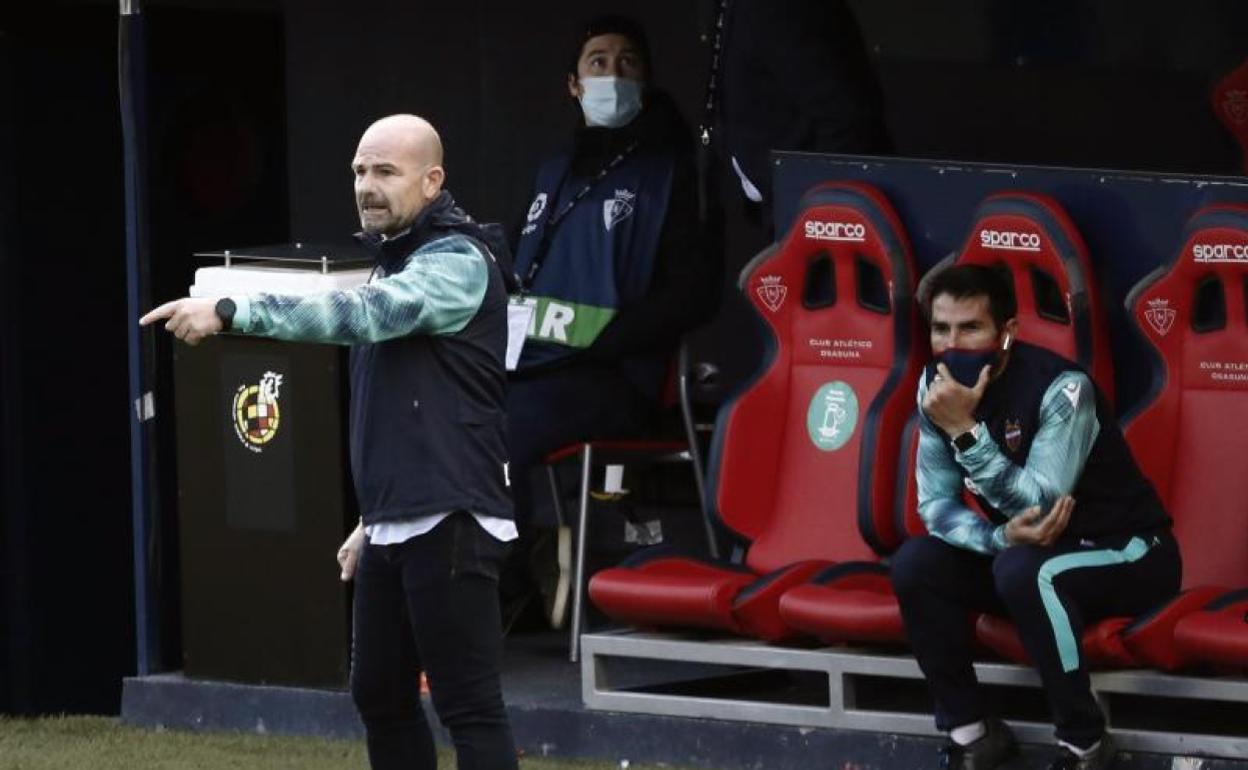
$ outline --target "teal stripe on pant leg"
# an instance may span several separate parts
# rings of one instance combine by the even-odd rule
[[[1117,550],[1098,550],[1067,554],[1050,559],[1041,566],[1038,575],[1038,585],[1040,594],[1052,627],[1064,673],[1068,673],[1080,667],[1080,642],[1074,636],[1067,612],[1058,597],[1053,584],[1054,579],[1063,572],[1074,569],[1107,566],[1135,562],[1144,556],[1153,546],[1138,537],[1133,537],[1124,548]]]

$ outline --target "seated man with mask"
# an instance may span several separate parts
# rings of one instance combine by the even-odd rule
[[[567,149],[542,162],[516,243],[515,271],[521,286],[512,301],[532,308],[525,345],[510,381],[507,402],[512,479],[522,543],[530,544],[556,526],[545,483],[534,474],[545,454],[575,441],[639,435],[654,419],[670,361],[682,333],[710,314],[718,279],[708,270],[698,219],[691,133],[668,96],[650,85],[652,68],[646,36],[637,24],[620,16],[603,16],[581,28],[567,72],[567,89],[580,106],[576,128]]]
[[[987,266],[963,265],[945,269],[931,280],[929,311],[933,360],[920,380],[921,431],[917,471],[919,511],[930,535],[909,539],[892,559],[891,575],[913,650],[935,699],[937,728],[949,732],[940,767],[983,770],[1001,765],[1016,749],[1008,727],[986,713],[974,675],[971,612],[1010,616],[1041,679],[1055,724],[1059,750],[1049,770],[1097,770],[1111,763],[1115,752],[1090,685],[1079,642],[1084,627],[1104,617],[1141,614],[1176,594],[1180,583],[1180,555],[1161,501],[1136,464],[1104,396],[1077,365],[1045,349],[1018,342],[1015,298],[1008,280]],[[976,514],[963,500],[964,489],[973,495],[988,518]]]

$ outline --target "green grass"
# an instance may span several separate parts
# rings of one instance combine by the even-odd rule
[[[97,717],[66,717],[29,720],[0,718],[0,770],[366,770],[368,766],[362,741],[347,741],[248,734],[198,733],[148,730],[121,725],[116,719]],[[520,770],[620,770],[615,762],[582,762],[522,757]],[[452,753],[441,751],[439,768],[454,768]]]

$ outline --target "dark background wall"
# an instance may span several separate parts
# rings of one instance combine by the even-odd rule
[[[1248,5],[1231,0],[1121,0],[1041,2],[1030,0],[960,0],[935,4],[918,0],[858,0],[852,2],[878,69],[897,153],[905,156],[1202,173],[1236,173],[1238,153],[1210,110],[1209,93],[1216,79],[1248,57]],[[314,0],[289,6],[286,15],[292,233],[308,239],[336,236],[354,227],[347,166],[360,132],[373,117],[398,110],[427,115],[441,130],[448,149],[449,186],[465,204],[485,218],[513,218],[525,200],[534,162],[567,134],[576,114],[564,87],[563,68],[570,54],[569,30],[577,20],[620,3],[549,0],[538,4],[472,0],[449,5],[391,0],[364,0],[351,4]],[[651,30],[658,82],[674,94],[692,123],[698,122],[709,48],[700,37],[712,20],[703,3],[632,2],[625,7]]]
[[[916,157],[1181,172],[1232,173],[1239,172],[1231,137],[1215,122],[1208,97],[1215,81],[1248,57],[1248,5],[1231,0],[1095,0],[1051,0],[1047,2],[972,0],[933,4],[905,0],[853,1],[880,68],[891,126],[900,154]]]
[[[25,594],[23,575],[19,571],[16,557],[20,555],[13,543],[21,538],[8,512],[22,508],[20,434],[18,428],[18,408],[12,397],[18,392],[15,362],[18,357],[18,330],[14,287],[17,278],[15,153],[12,120],[0,120],[0,508],[3,524],[0,528],[0,582],[5,588],[0,597],[0,617],[0,712],[10,711],[15,685],[13,660],[15,656],[14,633],[14,606]],[[0,110],[9,115],[15,102],[13,72],[14,45],[11,35],[0,33]]]
[[[608,2],[469,0],[453,3],[388,0],[167,0],[148,4],[151,45],[151,161],[153,276],[158,299],[180,295],[192,279],[191,250],[283,241],[342,238],[355,228],[347,167],[359,134],[372,118],[409,110],[429,117],[444,134],[450,188],[479,218],[509,221],[525,209],[535,161],[569,134],[578,114],[563,85],[573,23],[600,9],[626,9],[651,29],[657,81],[671,92],[696,126],[706,69],[710,0]],[[124,246],[115,2],[59,0],[0,17],[0,500],[0,711],[116,710],[120,676],[133,669],[126,372]],[[1238,173],[1238,151],[1212,116],[1207,98],[1214,81],[1248,56],[1248,7],[1236,0],[854,0],[866,40],[878,68],[897,153],[914,157],[1073,165],[1197,173]],[[161,536],[153,548],[160,584],[165,663],[179,665],[177,559],[168,340],[160,336],[158,396]],[[719,363],[728,382],[747,368],[730,302],[699,340],[700,356]],[[738,217],[733,187],[726,187],[729,235],[724,258],[728,282],[760,242]]]
[[[0,694],[12,710],[105,709],[109,701],[99,696],[131,658],[132,636],[127,594],[129,537],[125,516],[129,490],[127,468],[112,459],[126,447],[125,337],[117,332],[123,323],[124,267],[118,224],[122,215],[119,121],[115,117],[115,27],[106,12],[83,10],[71,25],[40,25],[31,17],[17,34],[6,28],[10,83],[5,114],[20,117],[7,127],[14,198],[8,221],[13,233],[5,242],[4,300],[6,328],[12,337],[4,352],[5,424],[4,571],[8,687]]]
[[[309,241],[340,237],[356,229],[349,164],[360,134],[374,118],[394,112],[414,112],[429,118],[441,132],[447,153],[448,189],[479,218],[509,221],[526,207],[536,161],[568,137],[579,114],[566,89],[565,67],[574,54],[574,25],[601,11],[624,8],[648,27],[655,56],[655,70],[662,85],[676,94],[690,118],[701,93],[705,67],[703,46],[698,39],[699,4],[641,0],[630,3],[560,0],[532,3],[468,0],[451,4],[366,0],[348,4],[329,0],[289,3],[286,16],[289,144],[292,234]]]
[[[117,711],[122,674],[134,671],[133,551],[131,542],[126,328],[135,321],[127,314],[121,128],[118,97],[117,10],[112,4],[49,3],[0,19],[0,361],[0,602],[0,712]],[[281,17],[275,10],[155,7],[149,15],[151,80],[149,118],[153,276],[157,297],[184,292],[191,265],[188,252],[204,243],[282,241],[288,234]],[[165,524],[149,551],[164,596],[160,611],[167,662],[179,662],[175,486],[172,461],[173,407],[168,366],[157,381],[161,519]],[[168,339],[157,337],[162,360],[168,362]]]

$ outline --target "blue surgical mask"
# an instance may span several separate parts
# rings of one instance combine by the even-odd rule
[[[635,80],[612,76],[602,77],[585,77],[581,79],[582,91],[580,102],[585,117],[586,125],[613,128],[624,126],[633,120],[642,109],[642,84]]]
[[[964,386],[970,388],[975,386],[984,367],[990,365],[995,365],[1001,349],[993,348],[982,350],[968,350],[949,348],[936,357],[936,361],[945,365],[955,380]]]

